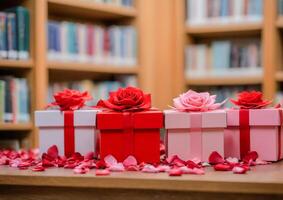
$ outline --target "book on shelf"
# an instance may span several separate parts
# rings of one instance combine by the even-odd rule
[[[237,40],[215,40],[208,44],[195,44],[187,46],[185,50],[186,65],[186,69],[185,73],[188,78],[215,77],[228,77],[251,76],[262,76],[261,57],[261,47],[259,39],[239,39]]]
[[[238,23],[257,22],[262,20],[263,6],[263,0],[196,0],[187,0],[186,4],[187,22],[188,25],[205,25],[209,23],[225,24],[233,22]]]
[[[100,99],[107,99],[110,91],[114,91],[121,87],[132,86],[136,87],[137,85],[137,81],[136,76],[130,75],[120,75],[115,77],[113,80],[107,81],[100,81],[86,80],[67,82],[53,82],[49,84],[48,91],[48,102],[52,102],[53,100],[53,94],[59,91],[66,89],[66,88],[73,89],[81,91],[87,91],[93,96],[93,100],[88,102],[88,105],[95,105],[98,101]]]
[[[76,23],[64,21],[60,22],[56,21],[48,21],[48,59],[54,61],[70,62],[91,63],[101,65],[132,66],[136,65],[137,46],[136,31],[133,26],[110,26],[108,27],[96,25]]]
[[[279,0],[277,1],[278,15],[283,15],[283,0]]]
[[[30,24],[30,20],[29,11],[25,8],[20,6],[18,7],[14,7],[1,12],[0,13],[0,58],[5,59],[29,59],[29,51],[30,47],[29,46]]]
[[[97,3],[102,3],[109,4],[113,5],[120,6],[132,7],[133,5],[133,0],[87,0],[89,1],[93,1]]]
[[[29,92],[27,80],[24,78],[17,78],[10,76],[3,76],[5,77],[0,77],[0,123],[6,123],[4,122],[13,123],[21,123],[28,122],[30,121],[29,104]]]

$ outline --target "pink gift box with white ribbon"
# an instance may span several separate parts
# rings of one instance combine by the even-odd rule
[[[225,130],[225,157],[235,157],[240,159],[242,157],[249,151],[256,151],[258,154],[260,159],[268,161],[275,161],[279,160],[283,158],[283,141],[282,120],[283,118],[282,109],[274,108],[270,108],[266,109],[231,109],[227,110],[227,127]]]
[[[217,151],[220,155],[224,156],[224,129],[226,126],[226,114],[225,110],[218,110],[203,112],[182,112],[174,110],[165,110],[165,119],[166,139],[166,143],[167,153],[169,157],[175,155],[179,156],[182,160],[190,160],[196,158],[201,159],[201,161],[207,162],[210,154],[214,151]]]

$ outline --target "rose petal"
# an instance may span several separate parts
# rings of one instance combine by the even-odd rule
[[[85,156],[84,154],[84,159],[90,160],[94,158],[94,152],[91,152],[87,153]]]
[[[116,172],[120,172],[125,171],[125,168],[123,164],[121,163],[116,163],[118,164],[111,165],[108,169],[111,171]]]
[[[55,159],[58,157],[58,149],[56,145],[51,146],[49,149],[48,147],[47,154],[50,158]]]
[[[158,173],[159,171],[160,170],[152,165],[148,164],[146,164],[141,171],[147,173]]]
[[[107,169],[98,169],[100,170],[96,170],[95,173],[96,176],[103,176],[110,175],[110,171]]]
[[[205,174],[205,171],[201,168],[189,168],[185,166],[178,168],[185,174],[192,174],[201,175]]]
[[[209,159],[209,163],[211,164],[215,164],[224,163],[225,161],[223,158],[218,152],[214,151],[210,154]]]
[[[244,174],[248,171],[244,168],[239,166],[235,166],[232,170],[234,174]]]
[[[158,171],[161,172],[168,172],[170,169],[171,168],[167,165],[161,165],[157,166]]]
[[[262,160],[258,158],[257,158],[255,162],[257,166],[258,165],[267,165],[272,163],[270,162],[269,162]]]
[[[139,171],[139,167],[136,165],[130,165],[132,166],[127,166],[126,169],[128,171]]]
[[[245,155],[243,159],[242,159],[244,163],[250,163],[250,161],[256,161],[256,160],[258,157],[258,155],[256,151],[252,151],[250,152],[249,152]]]
[[[130,155],[131,156],[129,156],[123,161],[123,165],[126,167],[134,165],[137,165],[137,161],[135,157]]]
[[[42,166],[34,166],[36,167],[32,168],[32,171],[36,172],[40,172],[45,171],[45,168]]]
[[[117,164],[117,161],[115,157],[111,155],[109,155],[105,157],[104,160],[105,163],[107,167],[109,167],[113,165]]]
[[[230,171],[231,170],[231,166],[227,164],[223,164],[222,163],[214,165],[215,172],[216,171]]]
[[[235,164],[240,162],[239,161],[238,158],[237,158],[230,157],[226,158],[226,161],[231,164]]]
[[[168,174],[170,175],[168,176],[181,176],[183,173],[181,169],[179,168],[174,168],[170,170],[169,170]]]

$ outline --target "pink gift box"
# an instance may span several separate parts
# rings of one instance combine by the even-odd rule
[[[283,135],[282,137],[281,120],[282,110],[271,108],[269,109],[251,109],[244,111],[246,116],[240,117],[240,110],[232,110],[234,109],[227,110],[227,127],[225,130],[225,157],[234,157],[239,158],[249,151],[255,151],[259,154],[259,158],[263,160],[270,161],[276,161],[283,158],[282,150],[283,140],[282,142]],[[246,126],[242,124],[246,124]]]
[[[214,151],[217,151],[220,155],[224,156],[224,129],[226,126],[226,112],[223,110],[218,110],[206,112],[181,112],[173,110],[164,110],[165,116],[166,139],[166,143],[167,153],[169,157],[174,155],[178,155],[181,159],[186,160],[190,160],[196,158],[200,159],[207,162],[210,154]]]
[[[83,155],[89,152],[95,152],[96,146],[96,116],[97,110],[81,110],[62,112],[58,110],[47,110],[43,111],[35,111],[35,124],[39,129],[39,144],[40,152],[43,153],[47,151],[50,146],[55,145],[58,147],[59,153],[61,155],[70,156],[74,152],[78,152]],[[65,114],[69,113],[68,116]]]

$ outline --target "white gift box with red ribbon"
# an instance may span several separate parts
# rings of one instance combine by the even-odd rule
[[[39,129],[39,144],[40,152],[43,153],[47,151],[50,146],[55,145],[58,147],[59,153],[60,155],[71,156],[74,152],[78,152],[83,155],[89,152],[95,152],[96,148],[96,114],[99,110],[80,110],[70,111],[48,110],[42,111],[35,111],[35,124]]]

